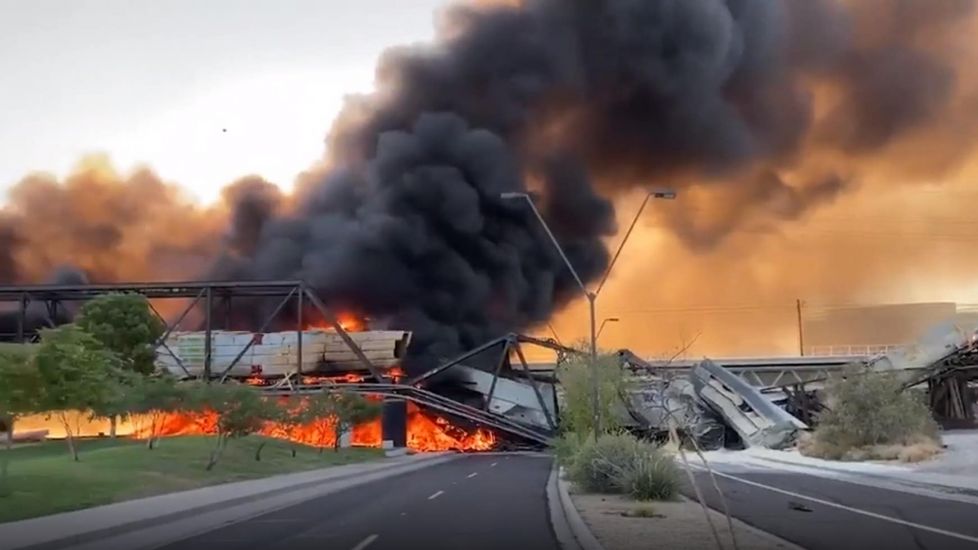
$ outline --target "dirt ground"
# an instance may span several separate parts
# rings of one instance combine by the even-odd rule
[[[581,515],[605,550],[649,550],[660,549],[717,550],[717,544],[699,504],[694,501],[657,502],[645,503],[633,501],[618,495],[576,494],[572,489],[571,494],[573,502]],[[754,529],[734,519],[738,550],[795,550],[796,546]],[[710,510],[711,518],[720,534],[724,549],[734,549],[724,515]],[[652,517],[628,517],[628,514],[644,513],[648,515],[651,511]]]

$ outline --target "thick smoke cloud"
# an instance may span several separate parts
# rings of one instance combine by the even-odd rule
[[[607,199],[640,187],[670,185],[684,194],[667,223],[688,249],[704,251],[718,248],[739,228],[799,219],[860,183],[865,169],[881,160],[898,167],[916,160],[893,152],[950,124],[966,126],[977,117],[966,81],[953,34],[974,15],[974,0],[804,0],[528,0],[501,4],[457,5],[444,14],[437,43],[390,49],[377,68],[377,93],[350,99],[331,129],[326,164],[303,175],[295,197],[282,197],[273,186],[257,180],[240,181],[224,195],[230,212],[177,215],[179,229],[158,225],[144,232],[135,220],[156,218],[149,206],[111,200],[84,224],[69,223],[69,246],[38,261],[32,239],[56,239],[66,228],[52,223],[38,238],[20,228],[36,216],[59,219],[47,206],[14,197],[14,213],[0,218],[0,235],[18,260],[0,276],[26,280],[66,258],[96,279],[118,279],[119,253],[129,234],[192,235],[136,256],[154,260],[168,253],[195,275],[203,258],[217,259],[208,277],[309,280],[331,304],[416,331],[415,355],[426,358],[458,352],[502,333],[540,323],[580,291],[526,205],[499,199],[500,191],[530,191],[582,277],[590,282],[604,270],[608,258],[602,239],[615,232],[614,213]],[[936,132],[951,144],[931,169],[946,170],[974,151],[975,133]],[[144,175],[132,183],[148,188],[153,202],[175,203]],[[128,278],[159,278],[157,269],[146,267]],[[210,224],[216,219],[230,222],[227,230]],[[20,194],[48,184],[24,184]],[[76,262],[78,246],[92,253]]]
[[[268,221],[261,227],[261,239],[252,255],[224,261],[219,270],[219,278],[244,279],[302,278],[318,289],[325,302],[343,309],[386,316],[393,326],[410,326],[416,331],[416,351],[429,357],[455,353],[518,327],[525,327],[549,318],[555,304],[567,299],[575,283],[537,221],[527,216],[528,205],[502,203],[499,193],[523,189],[524,170],[505,141],[489,131],[470,128],[462,118],[450,113],[425,113],[409,129],[383,131],[370,161],[358,170],[332,172],[290,215]],[[539,176],[552,199],[541,205],[561,235],[565,252],[584,278],[592,278],[604,268],[608,256],[597,237],[613,231],[612,210],[608,202],[594,195],[583,175],[570,164],[556,162],[541,168]]]

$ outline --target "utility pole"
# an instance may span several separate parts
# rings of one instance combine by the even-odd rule
[[[802,303],[801,299],[796,299],[797,324],[798,328],[799,349],[801,357],[805,357],[804,338],[803,320],[802,313]]]

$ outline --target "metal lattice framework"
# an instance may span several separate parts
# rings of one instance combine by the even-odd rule
[[[831,356],[809,357],[785,357],[718,359],[715,361],[753,386],[761,388],[782,387],[794,385],[821,382],[841,373],[846,366],[863,362],[868,358],[864,356]],[[622,350],[618,352],[621,364],[631,370],[674,376],[686,373],[700,361],[686,359],[662,361],[649,361],[641,359],[628,350]]]
[[[6,336],[17,342],[31,342],[37,339],[37,328],[29,325],[29,308],[33,305],[42,305],[41,326],[54,327],[71,304],[82,302],[110,293],[135,293],[147,298],[154,313],[167,328],[155,345],[172,357],[189,378],[193,378],[183,361],[167,346],[166,341],[172,333],[179,330],[192,311],[198,308],[204,313],[201,326],[193,328],[204,333],[204,378],[224,382],[233,368],[257,341],[253,338],[221,372],[212,371],[212,334],[217,323],[227,328],[234,302],[261,299],[276,305],[262,320],[256,333],[263,333],[282,316],[291,303],[295,313],[293,327],[297,334],[297,362],[295,371],[261,389],[269,395],[288,395],[325,391],[353,392],[381,396],[387,401],[408,401],[540,444],[548,444],[551,436],[489,410],[496,383],[511,354],[518,358],[521,373],[536,394],[551,430],[556,431],[557,419],[551,415],[538,385],[539,381],[554,382],[553,377],[542,379],[542,373],[531,371],[521,345],[526,344],[544,347],[557,352],[560,360],[578,351],[550,341],[514,334],[495,339],[402,383],[398,383],[371,362],[309,285],[303,281],[283,281],[242,281],[131,283],[80,285],[32,285],[0,287],[0,304],[17,304],[12,312],[17,322],[16,333]],[[372,376],[372,383],[338,383],[322,377],[315,377],[315,382],[305,383],[302,369],[303,318],[307,305],[315,309],[336,332]],[[491,389],[483,407],[471,407],[424,389],[425,382],[457,365],[494,350],[499,353]],[[186,304],[177,316],[167,320],[153,303],[160,300],[185,300]],[[214,313],[223,310],[225,317],[224,322],[215,322]]]
[[[82,302],[108,293],[136,293],[149,299],[152,310],[167,327],[157,344],[175,360],[189,377],[190,373],[179,357],[167,346],[166,340],[186,319],[195,308],[202,308],[204,315],[201,331],[205,333],[204,378],[225,380],[231,370],[257,341],[250,342],[225,369],[218,373],[212,372],[212,340],[215,306],[221,305],[225,313],[224,326],[228,326],[234,301],[266,299],[278,304],[262,321],[257,333],[265,332],[281,315],[290,304],[294,304],[295,320],[294,329],[297,334],[297,355],[296,374],[302,375],[303,316],[308,305],[316,309],[377,381],[388,381],[386,377],[366,356],[322,301],[304,281],[291,280],[287,281],[260,281],[180,282],[100,284],[84,285],[36,285],[0,287],[0,303],[16,303],[17,330],[13,337],[16,342],[27,342],[36,338],[36,331],[31,331],[28,325],[28,308],[33,304],[44,305],[42,324],[53,327],[67,303]],[[152,300],[190,300],[179,315],[171,321],[161,315]]]

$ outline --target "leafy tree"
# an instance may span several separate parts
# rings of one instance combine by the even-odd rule
[[[103,295],[85,303],[80,310],[76,323],[82,329],[90,334],[106,348],[118,356],[120,365],[125,371],[146,375],[151,374],[155,369],[155,344],[165,331],[165,327],[161,320],[153,313],[146,298],[137,294],[114,293]],[[109,404],[98,413],[110,419],[110,434],[113,439],[116,435],[118,416],[126,414],[131,403],[124,400]],[[131,380],[121,379],[119,383],[128,384]]]
[[[69,415],[73,411],[90,411],[100,409],[119,397],[120,388],[118,384],[121,374],[115,354],[105,349],[94,337],[71,323],[55,329],[46,330],[41,333],[41,342],[36,352],[35,359],[39,381],[38,403],[39,409],[57,417],[66,431],[66,440],[72,460],[79,461],[73,428]]]
[[[278,405],[273,401],[264,399],[257,390],[249,386],[236,384],[215,384],[198,385],[197,394],[193,400],[198,407],[211,412],[217,416],[215,445],[205,470],[212,470],[220,459],[230,439],[241,438],[260,431],[266,422],[275,418],[278,413]]]
[[[592,432],[594,424],[593,411],[593,372],[591,368],[590,356],[582,354],[574,357],[562,367],[558,375],[564,395],[561,410],[562,429],[579,434],[588,434]],[[602,428],[607,432],[613,432],[621,427],[621,420],[626,414],[621,398],[628,394],[628,380],[616,357],[611,354],[600,354],[597,359],[599,407]]]
[[[8,455],[13,445],[14,424],[18,416],[32,412],[37,408],[36,401],[39,383],[37,371],[32,362],[31,354],[26,347],[12,347],[0,347],[0,422],[6,432],[6,449],[0,462],[0,495],[6,494],[7,490]]]
[[[287,403],[281,403],[271,420],[283,433],[290,443],[291,457],[296,458],[296,453],[295,436],[299,429],[310,422],[306,414],[306,405],[305,400],[291,400]],[[256,460],[260,460],[260,455],[263,445],[260,445],[256,452]]]
[[[339,437],[335,430],[334,409],[334,396],[327,392],[319,392],[306,398],[305,403],[299,413],[297,420],[301,425],[312,425],[316,439],[316,444],[321,454],[330,435],[334,435],[337,442]]]
[[[334,423],[336,431],[334,445],[334,452],[339,450],[341,437],[350,431],[356,425],[373,420],[379,417],[382,411],[382,404],[355,393],[340,392],[332,395]]]
[[[179,384],[171,377],[165,375],[157,377],[147,377],[140,379],[130,388],[131,396],[131,413],[146,416],[149,423],[147,437],[147,449],[152,450],[158,445],[164,425],[164,421],[168,414],[188,409],[187,399],[189,392],[186,386]]]
[[[925,458],[939,451],[940,438],[938,426],[925,402],[912,392],[903,391],[903,381],[896,373],[870,371],[860,367],[849,367],[844,378],[831,381],[827,386],[828,410],[819,416],[819,422],[811,437],[802,441],[798,448],[802,454],[833,460],[891,459],[896,458],[909,461],[917,460],[912,455],[922,452]]]

